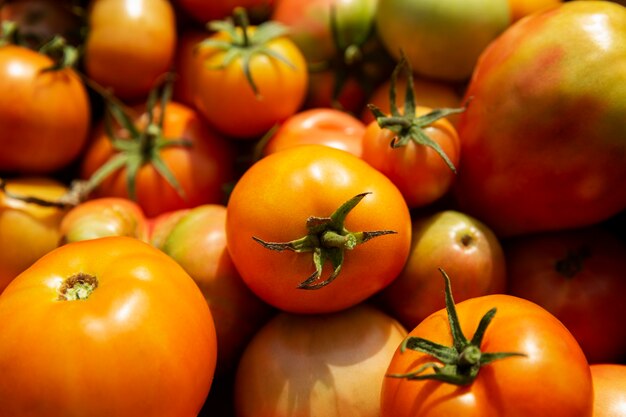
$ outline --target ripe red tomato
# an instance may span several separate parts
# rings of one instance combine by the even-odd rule
[[[399,191],[386,177],[357,157],[347,152],[320,145],[302,145],[272,154],[258,161],[244,173],[235,186],[228,202],[226,230],[228,250],[244,281],[261,299],[281,309],[292,312],[313,313],[336,311],[359,303],[389,284],[400,272],[407,258],[411,239],[411,223],[408,209]],[[302,243],[304,252],[282,251],[281,242],[289,242],[308,235]],[[336,277],[329,285],[319,287],[323,282]],[[350,211],[345,203],[357,201]],[[342,214],[336,214],[341,206]],[[362,235],[358,232],[373,232]]]
[[[91,2],[88,12],[88,33],[84,48],[84,65],[87,75],[102,86],[113,90],[114,95],[125,100],[142,100],[171,67],[173,61],[176,42],[176,30],[175,13],[169,0],[96,0]]]
[[[54,64],[53,60],[44,55],[24,47],[10,45],[0,46],[0,148],[0,171],[30,174],[52,173],[68,166],[78,155],[87,141],[90,124],[90,104],[87,92],[81,80],[74,70],[68,67],[56,70],[49,70]]]
[[[67,210],[56,207],[46,207],[14,198],[0,190],[0,257],[0,292],[17,276],[43,255],[57,247],[60,237],[59,227]],[[66,186],[58,181],[50,178],[38,177],[24,177],[8,180],[5,185],[6,192],[23,197],[33,197],[51,201],[58,200],[68,191]]]
[[[362,122],[351,115],[340,110],[329,108],[316,108],[299,112],[291,116],[281,124],[276,132],[272,135],[263,148],[263,154],[266,155],[295,146],[306,144],[320,144],[347,151],[360,158],[362,151],[362,139],[365,131],[365,127]]]
[[[177,145],[156,149],[154,143],[148,143],[147,153],[138,155],[146,161],[139,168],[135,176],[136,200],[148,218],[169,211],[194,207],[201,204],[219,203],[224,200],[224,184],[232,179],[234,167],[234,153],[229,142],[212,131],[194,110],[176,102],[169,102],[165,108],[164,119],[161,135],[166,141],[185,140],[190,142],[186,145]],[[84,156],[81,167],[81,177],[88,179],[110,158],[121,153],[114,149],[103,125],[94,129],[92,141]],[[128,170],[124,166],[104,180],[95,191],[95,197],[130,197],[127,180]],[[155,152],[174,175],[183,192],[182,196],[166,180],[152,163]],[[145,129],[148,115],[143,114],[134,120],[138,130]],[[120,128],[117,134],[129,136],[128,132]]]
[[[626,281],[623,276],[626,269],[626,245],[610,233],[596,227],[564,231],[556,231],[517,237],[506,241],[505,250],[508,274],[508,293],[525,298],[542,306],[556,316],[574,335],[591,363],[618,361],[626,357],[626,330],[622,318],[626,316],[626,305],[623,301],[623,295],[626,291]]]
[[[225,226],[226,216],[226,206],[212,204],[198,206],[190,210],[185,210],[180,217],[173,213],[174,224],[160,226],[169,229],[160,239],[159,248],[182,266],[194,280],[204,295],[215,323],[218,347],[217,367],[216,372],[226,374],[233,371],[245,346],[256,331],[267,321],[274,310],[255,296],[243,282],[227,251]],[[157,226],[155,233],[160,233]]]
[[[519,21],[497,38],[483,53],[465,94],[472,99],[457,126],[462,145],[459,175],[454,187],[459,209],[477,217],[489,225],[501,236],[586,226],[604,220],[626,208],[626,139],[626,125],[623,121],[626,99],[626,75],[626,8],[606,1],[571,1]]]
[[[236,7],[242,7],[246,9],[251,18],[262,19],[267,17],[271,10],[274,4],[274,0],[177,0],[172,1],[186,14],[199,23],[205,24],[213,20],[220,20],[229,17],[233,12]]]
[[[194,61],[195,68],[191,71],[195,75],[194,102],[199,111],[210,124],[226,135],[242,139],[255,139],[267,132],[270,128],[298,111],[303,102],[307,91],[308,73],[306,63],[302,54],[293,42],[283,34],[276,37],[274,22],[266,22],[259,26],[231,27],[232,34],[226,30],[219,30],[204,41],[199,48]]]
[[[391,317],[366,304],[361,304],[350,309],[335,313],[322,315],[298,315],[283,313],[275,317],[258,332],[247,347],[238,366],[235,382],[235,406],[238,417],[278,417],[314,415],[328,417],[341,417],[352,416],[375,417],[380,415],[380,392],[385,370],[394,351],[406,334],[406,330]]]
[[[594,388],[594,410],[593,417],[622,417],[626,416],[626,365],[622,364],[616,364],[606,363],[604,364],[593,364],[590,366]]]
[[[451,319],[446,310],[438,311],[427,318],[410,332],[406,341],[399,347],[391,360],[382,390],[381,417],[436,417],[451,416],[496,417],[548,416],[559,417],[592,417],[593,389],[589,366],[579,345],[569,331],[555,317],[539,306],[526,300],[508,295],[497,294],[469,299],[456,305],[456,319]],[[434,342],[440,354],[440,359],[417,350],[427,345],[424,339]],[[433,375],[436,368],[441,379],[409,379],[408,375]],[[483,318],[497,310],[488,325],[479,332],[479,322],[485,324]],[[493,360],[496,353],[517,353],[525,356],[510,356]],[[450,379],[460,380],[458,385],[442,381]],[[468,336],[455,338],[454,349],[452,334]],[[447,364],[444,370],[442,360],[445,355]],[[450,320],[458,325],[452,326]]]
[[[176,417],[197,415],[210,389],[215,365],[216,343],[212,317],[202,294],[187,273],[169,257],[147,244],[129,237],[107,237],[68,244],[48,253],[13,281],[0,297],[0,364],[3,374],[0,384],[0,415],[16,417],[46,416],[53,417],[83,416],[100,417],[121,416]]]

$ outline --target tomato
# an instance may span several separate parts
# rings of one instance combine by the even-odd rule
[[[380,416],[380,391],[385,370],[394,351],[407,333],[398,322],[369,305],[361,304],[350,309],[327,315],[298,315],[283,313],[275,317],[257,333],[243,354],[235,379],[235,403],[236,415],[240,417],[276,417],[305,415],[331,417],[359,416],[366,417]]]
[[[427,107],[432,109],[439,108],[457,108],[461,107],[461,98],[457,92],[455,86],[451,83],[447,83],[421,77],[414,77],[413,81],[415,102],[418,106]],[[391,109],[389,94],[392,80],[388,79],[378,86],[367,100],[368,104],[372,104],[381,109],[385,113],[390,113]],[[360,118],[366,125],[372,122],[375,118],[370,110],[367,108],[363,110]],[[406,77],[399,77],[396,81],[396,92],[402,92],[406,90]],[[396,105],[401,109],[404,105],[404,95],[399,93],[396,97]],[[452,124],[456,125],[459,115],[456,114],[446,117]]]
[[[169,69],[173,62],[176,40],[176,27],[174,9],[168,0],[96,0],[91,2],[88,14],[88,33],[84,48],[84,65],[87,75],[102,86],[111,89],[114,95],[127,101],[140,100],[146,97],[148,93],[160,80]]]
[[[510,23],[508,0],[423,0],[419,1],[401,0],[379,0],[376,15],[376,27],[380,38],[390,54],[399,60],[400,54],[404,54],[417,74],[439,80],[452,81],[463,81],[470,77],[478,57],[485,47],[503,31]]]
[[[225,227],[226,206],[214,205],[202,205],[186,211],[171,225],[159,248],[182,266],[194,280],[202,292],[208,304],[215,323],[218,347],[217,372],[222,373],[232,372],[245,346],[253,335],[270,316],[273,310],[254,295],[243,282],[227,251]]]
[[[254,139],[265,133],[273,126],[295,113],[303,103],[306,94],[308,78],[306,63],[302,54],[293,42],[283,34],[276,36],[273,22],[266,22],[259,26],[247,26],[243,16],[239,16],[237,20],[244,19],[240,26],[229,28],[238,35],[234,37],[226,30],[219,30],[202,43],[194,61],[195,86],[194,102],[199,111],[210,124],[226,135],[241,139]],[[274,36],[268,36],[272,31]]]
[[[459,209],[475,216],[485,222],[501,236],[580,227],[599,222],[626,208],[626,190],[623,186],[626,170],[626,127],[622,116],[626,108],[626,79],[626,8],[603,1],[573,1],[518,21],[489,46],[480,59],[466,93],[472,99],[457,125],[461,143],[461,168],[454,187]]]
[[[451,294],[446,304],[449,314],[445,309],[432,314],[412,330],[392,358],[382,388],[381,417],[440,417],[444,416],[519,417],[523,416],[592,417],[593,391],[590,370],[582,350],[570,332],[552,315],[534,303],[508,295],[498,294],[472,298],[461,302],[450,310]],[[417,350],[426,345],[424,338],[440,346],[440,359]],[[433,376],[434,369],[438,369],[440,379],[410,379],[410,376]],[[485,323],[482,318],[494,313],[491,309],[497,309],[490,322]],[[448,365],[443,369],[443,355],[449,355]],[[478,327],[480,321],[488,327],[479,332]],[[457,335],[452,349],[452,331]],[[493,356],[498,353],[507,353],[503,357]],[[448,285],[445,298],[451,293]]]
[[[190,107],[194,107],[194,92],[195,88],[194,81],[194,71],[196,67],[193,64],[196,48],[208,35],[206,31],[195,29],[190,29],[182,32],[178,36],[174,66],[177,76],[174,84],[173,95],[174,100]]]
[[[0,415],[19,417],[47,415],[51,417],[88,416],[143,416],[176,417],[197,415],[210,389],[215,365],[216,343],[212,316],[201,293],[187,273],[172,259],[147,244],[129,237],[106,237],[65,245],[45,255],[11,283],[0,297],[0,366],[4,376],[0,382]]]
[[[302,111],[293,115],[283,122],[275,133],[269,139],[263,148],[263,154],[266,155],[295,146],[305,144],[320,144],[347,151],[357,156],[361,157],[362,139],[366,128],[361,121],[353,116],[340,110],[329,108],[316,108]]]
[[[311,313],[330,312],[350,307],[364,300],[390,283],[400,272],[407,258],[411,239],[411,224],[408,208],[396,187],[384,176],[359,158],[347,152],[320,145],[302,145],[269,155],[255,163],[244,173],[235,186],[228,202],[226,228],[228,250],[245,283],[262,299],[273,306],[290,312]],[[288,244],[280,244],[304,237],[308,236],[293,248],[300,252],[291,251]],[[371,232],[362,235],[358,232]]]
[[[309,83],[303,109],[309,109],[322,107],[333,108],[353,114],[358,114],[362,109],[366,99],[367,93],[356,78],[352,76],[348,76],[346,80],[342,83],[338,92],[334,91],[338,80],[335,72],[331,69],[322,71],[309,71]]]
[[[133,201],[123,198],[110,197],[112,198],[97,198],[85,201],[70,209],[64,216],[59,227],[61,237],[59,241],[63,244],[109,236],[130,236],[147,242],[148,236],[148,229],[147,220],[141,208]]]
[[[156,136],[145,135],[146,148],[139,148],[139,155],[143,162],[135,176],[134,182],[137,202],[148,218],[169,211],[194,207],[201,204],[220,203],[224,198],[223,185],[232,179],[233,171],[234,151],[226,140],[211,130],[193,109],[175,102],[169,102],[166,106],[164,114],[164,124]],[[88,179],[114,155],[120,155],[120,151],[114,149],[105,128],[101,125],[94,130],[91,144],[86,151],[81,167],[81,177]],[[128,169],[123,167],[103,180],[95,190],[94,197],[117,197],[128,198],[132,196],[127,183]],[[182,196],[155,167],[155,154],[159,157],[171,172],[182,190]],[[133,120],[139,130],[146,129],[147,113],[143,114]],[[161,147],[158,143],[159,138],[172,143],[172,146]],[[188,141],[188,145],[175,145],[175,141],[180,139]],[[128,130],[120,128],[118,134],[128,137]]]
[[[87,141],[91,115],[90,103],[86,89],[76,72],[69,67],[56,70],[49,70],[55,63],[49,57],[24,47],[10,45],[0,46],[0,133],[0,148],[0,172],[8,172],[30,174],[46,174],[55,172],[66,167],[76,159]]]
[[[626,290],[626,282],[623,277],[626,266],[626,245],[609,232],[594,227],[574,230],[548,232],[510,239],[505,246],[508,271],[508,293],[528,299],[544,307],[558,318],[574,335],[591,363],[618,361],[626,355],[626,331],[621,318],[626,316],[626,307],[621,297]]]
[[[208,1],[204,0],[174,0],[173,3],[177,5],[186,14],[199,23],[205,24],[213,20],[220,20],[226,18],[231,15],[236,7],[244,7],[250,14],[251,18],[262,19],[267,17],[274,5],[275,0],[212,0]]]
[[[622,417],[626,416],[626,365],[605,363],[607,364],[593,364],[590,366],[594,388],[594,417]]]
[[[0,292],[18,275],[43,255],[57,247],[60,238],[59,227],[66,210],[58,207],[47,207],[27,202],[15,197],[33,197],[51,201],[59,199],[68,191],[65,185],[54,179],[42,177],[24,177],[6,180],[5,190],[0,190],[0,254]]]
[[[501,244],[494,234],[485,224],[470,216],[454,210],[445,210],[426,215],[415,215],[413,221],[411,250],[403,271],[391,284],[380,293],[380,300],[387,310],[410,330],[416,326],[429,315],[445,307],[444,301],[441,297],[441,286],[438,268],[444,268],[450,276],[455,290],[455,300],[462,301],[470,298],[497,293],[504,293],[507,277],[505,258]]]
[[[511,18],[512,22],[515,22],[521,18],[536,12],[542,11],[548,7],[557,6],[563,3],[563,0],[509,0],[509,5],[511,12]]]

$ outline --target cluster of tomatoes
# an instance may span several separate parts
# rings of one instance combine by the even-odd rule
[[[626,306],[621,299],[626,290],[626,7],[617,0],[208,0],[13,0],[0,5],[0,417],[144,416],[175,417],[353,416],[366,417],[509,416],[626,417]]]

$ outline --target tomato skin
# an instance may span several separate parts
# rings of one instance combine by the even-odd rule
[[[592,417],[593,394],[590,370],[584,355],[573,336],[556,318],[534,303],[507,295],[489,295],[460,302],[456,306],[462,330],[470,339],[481,318],[489,309],[496,307],[498,312],[486,331],[481,348],[482,352],[524,352],[528,357],[509,357],[482,367],[473,383],[465,388],[434,381],[409,380],[389,377],[384,380],[382,391],[382,417],[441,417],[445,416],[494,417],[550,416],[561,417]],[[451,347],[452,340],[446,312],[442,310],[428,317],[410,332],[409,336],[422,337]],[[402,373],[416,370],[420,365],[433,360],[431,356],[408,350],[403,353],[398,349],[391,361],[387,373]]]
[[[626,89],[614,87],[625,85],[626,75],[623,64],[626,53],[626,8],[605,1],[573,1],[518,21],[489,46],[480,59],[465,95],[473,99],[459,120],[458,130],[462,145],[460,170],[454,189],[459,208],[483,220],[502,236],[586,226],[608,218],[626,207],[626,192],[622,186],[626,173],[626,128],[621,117],[626,109]],[[589,21],[599,22],[593,31],[589,29]]]
[[[235,379],[235,407],[237,417],[264,417],[309,416],[340,417],[350,416],[369,417],[379,417],[380,389],[386,367],[396,347],[403,341],[406,331],[398,322],[369,305],[361,304],[350,309],[325,315],[298,315],[281,313],[265,325],[254,337],[242,356]]]
[[[404,146],[393,149],[390,145],[396,134],[388,129],[383,129],[374,121],[367,125],[363,140],[362,158],[372,166],[387,176],[400,190],[410,208],[422,207],[434,202],[447,193],[454,181],[456,175],[437,152],[431,148],[410,141]],[[446,119],[440,119],[423,129],[425,134],[438,143],[453,165],[457,166],[459,161],[461,148],[458,135],[452,124]],[[416,111],[416,116],[420,116],[428,113],[433,109],[417,106]]]
[[[254,92],[245,75],[241,56],[235,59],[225,67],[221,67],[226,52],[212,47],[204,47],[199,50],[194,61],[195,86],[194,104],[207,121],[219,131],[228,136],[240,139],[255,139],[267,132],[270,128],[298,111],[304,100],[307,91],[308,75],[306,63],[302,54],[291,40],[283,36],[269,41],[266,47],[284,57],[291,65],[263,54],[255,54],[250,60],[250,71],[258,90],[258,97]],[[232,42],[229,35],[224,32],[216,32],[210,39]],[[256,27],[252,26],[248,28],[250,34],[254,33]],[[246,123],[241,122],[242,117],[246,117]]]
[[[195,107],[194,100],[195,81],[194,72],[197,67],[193,64],[195,52],[195,49],[201,41],[205,39],[208,35],[207,31],[196,29],[189,29],[182,32],[178,37],[174,64],[177,77],[173,89],[173,97],[174,101],[181,103],[190,107]]]
[[[511,21],[514,22],[530,14],[542,11],[548,7],[557,6],[563,3],[563,0],[509,0],[509,4],[511,13]]]
[[[128,101],[142,100],[169,69],[173,61],[176,42],[176,27],[174,9],[168,0],[96,0],[91,3],[88,13],[88,22],[89,32],[85,43],[84,64],[87,75],[102,86],[112,89],[115,96]]]
[[[201,204],[220,203],[225,199],[222,186],[233,178],[233,170],[234,152],[229,142],[221,136],[212,131],[194,110],[177,102],[170,102],[166,105],[163,137],[170,139],[184,139],[191,142],[191,146],[174,146],[161,149],[160,155],[180,184],[185,193],[183,199],[150,164],[144,164],[139,170],[136,179],[137,202],[147,217],[154,217],[164,212],[193,207]],[[81,167],[81,177],[88,178],[115,153],[102,125],[94,129],[91,145],[86,151]],[[116,197],[129,198],[126,180],[126,169],[121,169],[104,180],[94,193],[94,197]],[[145,120],[146,114],[142,114],[135,121],[139,127]]]
[[[59,227],[66,211],[60,208],[44,207],[14,199],[0,192],[0,248],[0,292],[18,275],[43,255],[57,247],[60,237]],[[68,191],[65,185],[54,179],[43,177],[24,177],[7,180],[6,188],[9,192],[23,196],[30,196],[48,200],[56,200],[62,196]]]
[[[226,234],[225,230],[226,206],[212,204],[199,206],[189,210],[184,210],[181,216],[171,215],[176,219],[175,224],[165,227],[170,229],[162,239],[162,243],[159,248],[182,266],[194,280],[204,295],[215,323],[218,347],[218,358],[216,373],[225,374],[233,371],[245,346],[253,335],[275,311],[257,298],[243,282],[228,253],[226,246]]]
[[[264,156],[295,146],[306,144],[320,144],[349,152],[354,155],[360,157],[362,152],[362,140],[365,129],[364,124],[353,116],[342,111],[330,108],[314,108],[296,113],[283,122],[275,133],[269,140],[263,149]]]
[[[241,7],[245,8],[252,18],[258,17],[259,18],[266,17],[274,4],[275,0],[212,0],[208,1],[204,0],[174,0],[173,2],[182,10],[196,21],[200,23],[205,24],[213,20],[221,20],[230,16],[236,7]]]
[[[267,156],[248,169],[235,186],[228,202],[226,230],[228,250],[244,281],[264,301],[283,310],[304,313],[330,312],[346,308],[364,300],[390,283],[399,273],[407,258],[411,236],[411,223],[408,209],[399,191],[389,180],[362,160],[347,152],[320,145],[302,145]],[[380,236],[346,251],[344,264],[340,274],[332,283],[320,289],[303,290],[296,287],[315,271],[311,253],[279,252],[269,250],[253,240],[253,236],[269,242],[286,242],[307,235],[306,220],[311,216],[329,216],[346,201],[363,192],[370,192],[346,217],[345,227],[351,231],[394,230],[396,234]],[[333,270],[328,262],[324,267],[322,277],[326,278]]]
[[[626,333],[622,318],[626,316],[626,306],[623,302],[623,295],[626,291],[626,283],[623,276],[626,266],[626,245],[610,233],[596,227],[572,230],[549,232],[517,237],[506,242],[505,248],[508,270],[508,293],[528,299],[544,307],[558,318],[578,340],[590,363],[620,361],[626,352]]]
[[[622,417],[626,416],[626,365],[613,363],[605,363],[603,364],[593,364],[590,366],[594,388],[594,417]]]
[[[77,157],[87,141],[90,124],[91,111],[87,91],[77,74],[70,68],[54,71],[42,71],[53,66],[53,61],[49,58],[25,47],[7,45],[0,47],[0,133],[0,148],[0,171],[27,174],[49,174],[66,167]]]
[[[114,416],[197,416],[210,388],[215,364],[215,333],[210,312],[198,288],[180,266],[154,248],[134,238],[108,237],[69,244],[49,253],[14,280],[0,297],[0,364],[4,377],[0,383],[0,415],[20,417],[48,416],[52,417],[89,416],[95,417]],[[88,297],[77,300],[58,300],[62,282],[78,273],[90,274],[98,280],[98,285]]]

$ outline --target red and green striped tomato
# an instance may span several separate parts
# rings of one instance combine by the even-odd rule
[[[455,186],[455,193],[461,209],[484,221],[502,236],[575,227],[600,222],[626,208],[626,74],[626,7],[604,1],[573,1],[523,19],[512,26],[488,47],[480,58],[466,93],[471,102],[459,121],[458,130],[462,145],[459,174]]]

